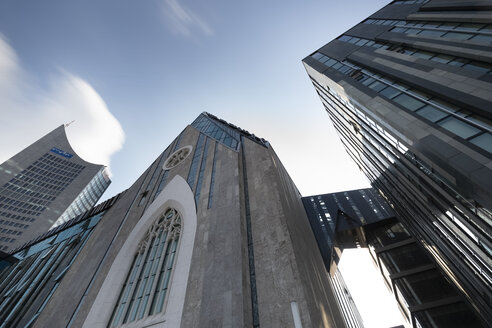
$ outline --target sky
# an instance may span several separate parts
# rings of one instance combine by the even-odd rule
[[[69,1],[57,0],[35,1],[0,1],[0,158],[1,162],[60,125],[74,121],[66,130],[75,152],[89,162],[109,165],[113,181],[101,200],[109,198],[129,187],[179,133],[203,111],[207,111],[270,141],[303,196],[369,187],[369,183],[344,151],[301,62],[302,59],[385,5],[390,0],[307,0],[233,1],[145,0]]]

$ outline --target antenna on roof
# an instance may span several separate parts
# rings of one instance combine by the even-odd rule
[[[74,120],[73,120],[70,122],[65,124],[65,128],[66,128],[74,122],[76,121]]]

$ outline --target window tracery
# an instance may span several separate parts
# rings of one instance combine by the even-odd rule
[[[108,327],[125,327],[131,323],[162,312],[166,301],[166,297],[170,284],[171,276],[181,230],[182,221],[178,212],[171,207],[151,225],[144,237],[138,244],[132,263],[123,286]]]

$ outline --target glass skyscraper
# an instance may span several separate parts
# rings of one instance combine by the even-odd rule
[[[428,1],[394,1],[304,59],[303,63],[320,98],[348,153],[370,180],[373,186],[393,207],[404,228],[428,253],[451,283],[457,286],[483,322],[492,322],[492,242],[491,237],[492,207],[492,21],[488,15],[492,7],[490,1],[470,1],[432,0]],[[458,298],[449,297],[426,302],[410,312],[414,326],[442,327],[437,318],[445,312],[459,312],[464,303]]]

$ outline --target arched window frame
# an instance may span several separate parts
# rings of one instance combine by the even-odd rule
[[[172,277],[175,260],[177,254],[182,222],[180,214],[173,208],[168,208],[154,222],[138,245],[131,266],[119,295],[117,304],[114,308],[108,327],[130,327],[139,321],[163,312],[168,298],[167,293]]]
[[[172,207],[180,213],[183,224],[181,228],[180,241],[178,247],[179,256],[175,258],[175,265],[165,306],[165,311],[134,323],[128,327],[156,326],[175,327],[180,327],[185,304],[185,300],[197,226],[197,217],[195,201],[193,192],[184,178],[176,174],[149,206],[125,240],[122,245],[118,246],[117,254],[113,259],[109,270],[105,271],[105,278],[100,288],[93,288],[91,292],[95,297],[88,314],[74,320],[81,323],[83,328],[106,328],[110,321],[114,308],[124,284],[126,276],[132,265],[132,257],[139,244],[156,218],[167,208]]]

